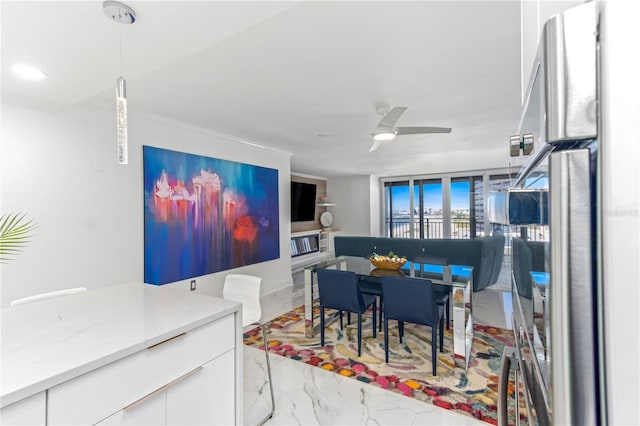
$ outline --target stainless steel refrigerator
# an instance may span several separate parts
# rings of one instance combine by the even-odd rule
[[[508,225],[512,260],[513,323],[515,346],[506,348],[502,361],[499,403],[499,424],[507,424],[507,406],[523,407],[529,424],[592,425],[606,423],[604,364],[603,316],[599,196],[602,189],[600,174],[600,115],[598,102],[600,86],[598,32],[598,6],[593,2],[570,9],[550,19],[545,25],[527,90],[517,134],[509,139],[511,155],[527,159],[508,191],[490,194],[488,208],[490,221]],[[508,395],[507,379],[513,376],[525,392],[515,402]]]

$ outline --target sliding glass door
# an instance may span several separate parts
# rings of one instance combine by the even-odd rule
[[[401,181],[388,182],[384,184],[385,198],[385,236],[399,238],[412,238],[412,233],[410,205],[409,180]]]
[[[489,189],[495,189],[496,183],[505,175],[491,175],[491,182],[489,172],[476,175],[460,175],[429,177],[420,176],[383,180],[385,194],[384,201],[385,214],[384,223],[384,236],[399,238],[420,238],[424,239],[439,238],[469,239],[491,234],[491,225],[485,222],[485,201]]]
[[[417,199],[418,203],[416,211],[416,217],[418,225],[418,229],[415,236],[417,238],[443,238],[443,202],[442,183],[440,179],[425,179],[414,181],[414,200]]]
[[[451,238],[468,239],[476,235],[472,235],[471,218],[471,182],[473,178],[461,177],[463,178],[451,178],[450,194]]]

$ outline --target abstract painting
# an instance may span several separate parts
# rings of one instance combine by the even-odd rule
[[[279,216],[278,171],[274,169],[152,147],[143,146],[144,193],[144,283],[160,285],[229,269],[279,258]]]

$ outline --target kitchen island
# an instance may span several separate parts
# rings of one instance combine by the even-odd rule
[[[154,286],[141,283],[127,283],[63,297],[2,309],[2,345],[0,403],[0,422],[7,424],[242,424],[242,346],[241,307],[239,303],[193,293],[169,286]]]

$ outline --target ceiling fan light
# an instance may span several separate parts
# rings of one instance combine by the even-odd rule
[[[45,80],[48,76],[46,73],[31,65],[21,63],[15,64],[12,68],[13,72],[20,78],[24,80],[33,81],[41,81]]]
[[[382,128],[384,129],[376,129],[371,133],[375,141],[387,141],[392,140],[396,137],[397,133],[396,129],[391,128],[387,129]]]

